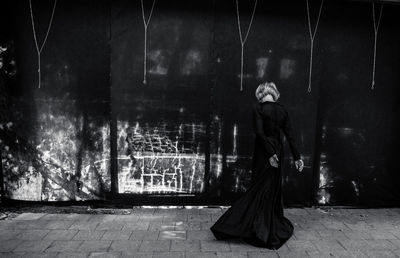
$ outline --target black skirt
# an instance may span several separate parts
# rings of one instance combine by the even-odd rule
[[[248,191],[227,210],[211,228],[211,231],[218,240],[233,238],[241,238],[248,243],[258,247],[262,247],[272,249],[278,249],[293,235],[293,225],[288,219],[284,217],[282,197],[282,186],[281,165],[277,168],[272,167],[264,156],[258,158],[257,152],[262,154],[256,150],[253,162],[253,175],[252,185]],[[280,155],[281,161],[284,155]]]

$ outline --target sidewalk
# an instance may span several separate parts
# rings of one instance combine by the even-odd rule
[[[285,213],[295,226],[295,234],[283,247],[276,251],[252,247],[240,241],[216,241],[208,229],[225,210],[220,208],[188,209],[152,209],[136,208],[127,211],[128,215],[90,214],[70,214],[24,213],[0,220],[0,257],[143,257],[176,258],[185,257],[189,258],[212,257],[247,257],[251,258],[264,257],[400,257],[400,209],[286,209]]]

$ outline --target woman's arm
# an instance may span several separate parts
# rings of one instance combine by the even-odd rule
[[[261,140],[264,148],[268,155],[268,158],[274,155],[275,154],[275,149],[273,144],[264,133],[263,124],[263,120],[258,108],[256,104],[253,109],[253,125],[255,133],[257,138]]]

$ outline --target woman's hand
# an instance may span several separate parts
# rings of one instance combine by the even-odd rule
[[[303,170],[304,166],[304,162],[300,159],[295,161],[295,165],[296,169],[300,172]]]
[[[278,168],[278,164],[279,160],[277,155],[275,154],[269,158],[269,162],[272,167],[277,168]]]

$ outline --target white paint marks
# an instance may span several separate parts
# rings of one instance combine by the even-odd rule
[[[293,74],[295,70],[295,61],[292,59],[285,58],[281,60],[280,65],[280,78],[283,79],[289,79]]]
[[[256,59],[257,74],[256,78],[259,79],[264,79],[266,72],[269,60],[267,57],[261,57]]]
[[[233,134],[233,148],[232,153],[235,157],[237,154],[237,133],[238,135],[237,130],[237,124],[234,125]]]
[[[375,7],[375,3],[373,1],[372,4],[373,21],[374,25],[374,47],[373,62],[372,79],[372,83],[371,88],[373,91],[375,84],[375,79],[376,61],[377,43],[377,38],[380,24],[383,10],[383,4],[381,4],[381,7],[379,13],[378,21],[376,21]]]
[[[57,3],[57,0],[54,1],[54,3],[51,16],[44,39],[40,47],[37,38],[37,33],[36,33],[34,17],[32,4],[32,0],[29,0],[30,14],[32,27],[34,39],[35,46],[37,54],[38,62],[38,71],[37,69],[38,75],[38,88],[42,87],[41,86],[41,54],[46,43],[51,27],[55,12]]]
[[[240,91],[243,91],[243,73],[244,63],[243,65],[244,59],[244,46],[248,37],[252,24],[254,17],[257,5],[257,1],[259,0],[255,0],[253,10],[250,21],[248,26],[247,31],[243,37],[241,28],[241,24],[240,17],[238,0],[236,0],[236,7],[237,15],[238,29],[241,46],[241,63],[240,82]]]
[[[308,88],[308,92],[311,92],[312,76],[313,52],[315,35],[317,31],[323,6],[324,0],[321,0],[321,2],[317,19],[314,31],[312,30],[310,14],[309,1],[310,0],[306,0],[307,10],[308,25],[310,38],[310,45],[311,43],[310,50],[310,56],[309,71]]]
[[[185,75],[189,75],[198,73],[201,62],[201,56],[200,51],[196,50],[189,50],[186,55],[185,57],[181,71],[182,74]]]

